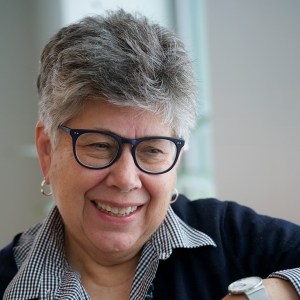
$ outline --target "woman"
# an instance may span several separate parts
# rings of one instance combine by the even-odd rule
[[[176,192],[176,171],[195,119],[196,104],[190,63],[182,43],[174,34],[143,18],[130,15],[121,10],[103,17],[93,17],[61,29],[46,45],[42,54],[40,72],[37,83],[40,99],[39,120],[36,127],[36,145],[43,174],[42,193],[47,195],[49,186],[56,205],[42,224],[36,226],[15,237],[12,243],[0,252],[0,289],[5,299],[220,299],[247,299],[269,299],[299,299],[300,287],[300,228],[290,223],[258,215],[249,209],[230,202],[222,202],[211,199],[191,202]],[[269,279],[256,283],[254,294],[243,292],[240,296],[228,294],[227,285],[238,278],[254,275]]]

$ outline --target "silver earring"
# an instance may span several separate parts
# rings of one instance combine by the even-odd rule
[[[179,194],[178,190],[175,188],[173,193],[172,196],[170,203],[171,204],[177,201]]]
[[[46,182],[45,178],[41,183],[41,190],[40,190],[43,195],[46,196],[51,196],[52,194],[52,192],[49,185],[47,185]],[[46,185],[49,186],[46,188],[50,191],[49,192],[45,191],[46,187]]]

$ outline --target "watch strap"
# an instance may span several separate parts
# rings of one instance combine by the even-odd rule
[[[262,284],[261,284],[258,289],[256,289],[246,292],[246,294],[249,300],[268,300],[269,298],[265,289],[264,285]]]

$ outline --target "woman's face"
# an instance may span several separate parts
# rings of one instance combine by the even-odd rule
[[[176,181],[176,166],[169,172],[158,175],[147,174],[138,169],[133,161],[130,144],[124,144],[121,157],[110,167],[100,170],[93,170],[83,167],[76,162],[73,154],[71,136],[63,131],[59,131],[59,143],[55,148],[51,147],[49,139],[43,132],[43,124],[39,123],[37,127],[37,146],[41,164],[45,178],[52,188],[54,198],[64,221],[67,243],[74,246],[97,259],[103,255],[123,258],[135,256],[153,232],[157,229],[164,219]],[[132,108],[116,106],[99,101],[89,101],[80,114],[65,124],[69,128],[102,130],[108,131],[127,138],[138,138],[148,136],[172,136],[172,132],[168,126],[164,125],[159,117],[150,112],[142,112]],[[132,213],[122,216],[104,210],[117,211],[123,208]]]

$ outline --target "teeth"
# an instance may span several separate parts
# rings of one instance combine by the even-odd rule
[[[99,202],[95,202],[96,206],[98,209],[111,215],[118,216],[124,216],[128,215],[133,212],[137,209],[137,206],[124,207],[120,208],[111,206],[107,204],[104,204]]]

